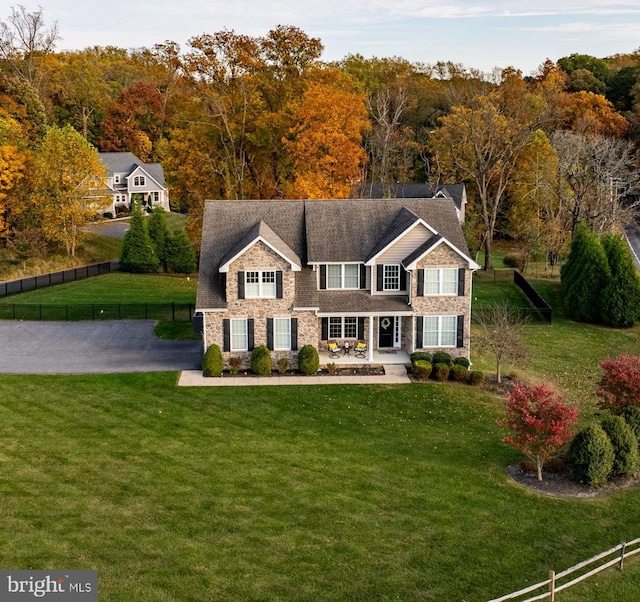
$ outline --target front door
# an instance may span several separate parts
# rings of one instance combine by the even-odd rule
[[[395,339],[395,316],[383,316],[379,318],[379,325],[378,348],[393,348]]]

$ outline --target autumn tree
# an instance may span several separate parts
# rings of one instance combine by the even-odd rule
[[[536,386],[528,386],[517,382],[511,391],[507,392],[506,418],[497,422],[513,431],[513,435],[504,436],[503,441],[517,448],[536,465],[538,481],[543,481],[542,470],[545,463],[552,454],[564,446],[573,436],[578,417],[578,408],[564,405],[562,395],[555,393],[546,382]]]
[[[289,194],[290,198],[349,198],[353,183],[361,178],[365,156],[361,145],[363,133],[369,126],[363,95],[354,90],[348,77],[337,72],[319,72],[318,82],[309,85],[301,100],[294,108],[294,124],[290,130],[285,146],[294,165],[294,176]]]
[[[502,383],[502,367],[506,361],[517,361],[525,358],[527,353],[522,341],[524,328],[527,322],[526,317],[522,315],[519,309],[505,304],[495,303],[487,307],[474,310],[473,320],[479,327],[479,332],[475,338],[476,344],[479,349],[488,351],[494,356],[496,365],[496,378],[498,383]]]
[[[100,160],[96,149],[85,140],[75,129],[68,125],[62,128],[54,126],[49,129],[40,148],[36,151],[34,163],[32,203],[39,215],[42,231],[47,240],[62,245],[69,256],[75,255],[82,226],[89,220],[109,205],[110,199],[107,194],[99,192],[106,177],[106,169]]]
[[[530,143],[530,135],[535,128],[532,120],[506,110],[497,95],[477,96],[471,106],[456,106],[449,115],[441,118],[439,127],[431,136],[429,144],[433,157],[435,170],[444,181],[468,182],[474,185],[478,203],[478,210],[484,226],[485,269],[492,269],[492,244],[498,216],[504,205],[507,188],[512,179],[517,161],[522,151]]]
[[[26,158],[24,153],[20,152],[19,148],[15,145],[3,144],[0,136],[0,240],[5,240],[9,233],[9,225],[7,215],[10,211],[11,204],[10,199],[12,192],[18,183],[25,175]]]
[[[635,406],[640,407],[640,357],[621,353],[616,359],[609,359],[602,361],[600,365],[604,373],[598,383],[597,395],[601,398],[599,407],[610,411],[614,414],[621,415],[628,407]]]
[[[617,138],[621,137],[627,132],[629,124],[625,118],[617,112],[611,102],[602,95],[589,92],[581,91],[569,96],[565,109],[564,122],[564,127],[586,136],[598,135]]]

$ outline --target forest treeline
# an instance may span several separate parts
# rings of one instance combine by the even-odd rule
[[[174,209],[190,213],[192,238],[196,241],[204,199],[347,198],[360,183],[375,182],[390,187],[397,182],[465,183],[470,201],[465,229],[470,248],[487,250],[486,267],[491,267],[491,243],[498,234],[522,241],[525,255],[542,255],[552,262],[566,254],[573,230],[582,221],[600,233],[617,229],[634,218],[638,189],[638,143],[640,139],[640,51],[603,58],[575,54],[553,62],[542,57],[537,73],[526,77],[514,68],[487,74],[452,63],[411,63],[400,57],[370,58],[352,54],[337,62],[322,61],[322,41],[293,26],[280,26],[256,38],[227,30],[193,37],[184,49],[171,40],[138,50],[99,46],[72,52],[56,52],[57,27],[46,22],[42,9],[30,12],[20,6],[0,21],[0,242],[28,253],[45,253],[59,247],[73,255],[78,228],[91,216],[86,200],[93,185],[105,176],[96,151],[131,151],[142,160],[162,162]]]

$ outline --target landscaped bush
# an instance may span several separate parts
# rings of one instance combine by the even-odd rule
[[[612,475],[632,474],[638,469],[639,462],[638,449],[638,441],[635,435],[623,417],[611,415],[603,419],[601,425],[603,429],[608,436],[613,446],[614,454],[614,462],[612,470]]]
[[[449,366],[452,365],[452,357],[449,353],[438,351],[433,354],[433,364],[443,363]]]
[[[432,375],[435,380],[442,382],[448,380],[450,371],[450,366],[446,363],[440,362],[433,365]]]
[[[272,366],[270,352],[266,345],[261,345],[254,348],[251,355],[250,366],[253,373],[259,376],[267,376],[271,374]]]
[[[412,363],[412,372],[415,378],[420,381],[424,381],[428,380],[432,370],[432,364],[425,360],[418,359]]]
[[[622,415],[623,417],[633,432],[640,445],[640,407],[636,406],[629,406],[624,409]]]
[[[224,364],[221,348],[216,344],[212,344],[204,354],[202,364],[203,376],[208,377],[219,377],[222,375]]]
[[[484,381],[484,372],[477,370],[473,370],[468,373],[468,383],[473,386],[481,386]]]
[[[463,357],[456,357],[454,361],[454,365],[458,365],[463,366],[463,367],[468,369],[470,366],[470,362],[467,358]]]
[[[113,219],[113,217],[114,217],[112,212],[108,211],[103,213],[103,217],[106,219]]]
[[[610,476],[613,468],[615,455],[612,443],[603,428],[598,424],[591,424],[577,434],[571,442],[569,450],[569,457],[574,477],[578,481],[588,485],[599,486],[604,484]]]
[[[468,371],[466,367],[459,364],[455,364],[450,368],[450,372],[449,376],[452,381],[459,382],[464,382],[467,377]]]
[[[305,375],[311,375],[316,373],[319,368],[319,355],[317,349],[312,345],[305,345],[300,351],[298,357],[298,364],[300,372]]]
[[[503,264],[507,267],[511,268],[515,268],[522,271],[524,268],[524,258],[521,256],[513,254],[506,254],[503,259]]]
[[[432,354],[422,351],[415,351],[410,355],[410,359],[412,364],[418,361],[425,361],[431,363],[433,359]]]
[[[238,373],[241,368],[242,368],[243,364],[243,358],[236,356],[229,358],[229,373],[233,375]]]

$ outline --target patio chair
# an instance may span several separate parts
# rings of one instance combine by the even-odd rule
[[[354,349],[354,353],[356,357],[362,358],[366,358],[368,349],[366,341],[362,340],[358,340],[356,344]]]
[[[328,340],[328,353],[330,358],[338,358],[344,355],[344,349],[334,340]]]

